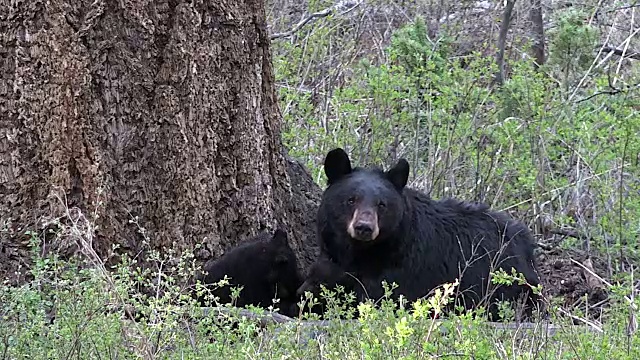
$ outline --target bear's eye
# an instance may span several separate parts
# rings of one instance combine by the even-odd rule
[[[386,203],[384,202],[379,202],[378,207],[381,209],[385,209],[386,207]]]
[[[351,197],[347,200],[347,204],[350,205],[354,205],[355,203],[355,197],[353,196]]]

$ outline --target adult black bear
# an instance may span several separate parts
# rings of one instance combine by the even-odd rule
[[[458,300],[468,309],[480,305],[482,299],[499,300],[516,300],[522,295],[527,298],[526,314],[530,315],[532,307],[540,299],[525,285],[497,286],[490,283],[490,271],[500,268],[510,273],[512,268],[523,274],[529,284],[535,286],[539,284],[533,252],[534,242],[531,234],[525,225],[502,212],[491,211],[487,205],[468,203],[452,199],[434,200],[425,194],[405,187],[409,173],[409,163],[403,159],[386,172],[379,169],[352,168],[348,155],[341,149],[334,149],[327,154],[324,165],[329,184],[323,194],[317,218],[317,231],[321,254],[338,264],[342,269],[355,275],[363,284],[370,298],[377,299],[383,296],[382,280],[399,285],[393,295],[403,294],[410,302],[422,297],[439,285],[460,279]],[[495,320],[497,314],[495,305],[490,305],[489,310]]]
[[[210,260],[203,266],[203,272],[197,274],[196,279],[207,285],[216,283],[226,275],[230,278],[228,286],[214,288],[213,286],[208,286],[215,297],[216,295],[222,304],[231,302],[231,287],[243,286],[239,296],[236,300],[235,306],[242,307],[249,305],[259,306],[265,308],[272,304],[272,300],[277,296],[280,300],[279,309],[288,316],[296,301],[296,290],[301,285],[302,281],[297,268],[296,258],[288,243],[288,238],[285,231],[277,229],[272,236],[267,233],[263,233],[239,245],[219,258]],[[200,297],[199,301],[203,304],[204,298]]]

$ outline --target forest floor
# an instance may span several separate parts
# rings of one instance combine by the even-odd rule
[[[555,248],[537,256],[539,260],[538,266],[545,297],[557,299],[564,309],[588,308],[590,315],[597,318],[601,315],[602,307],[608,304],[608,292],[606,286],[599,278],[606,280],[607,266],[605,260],[590,256],[580,251]]]

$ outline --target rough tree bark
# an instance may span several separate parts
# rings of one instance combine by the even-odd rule
[[[280,142],[280,114],[277,107],[263,0],[225,1],[37,0],[0,3],[0,213],[3,225],[0,241],[0,276],[23,280],[13,272],[28,259],[25,230],[42,230],[48,217],[64,217],[66,207],[78,209],[88,216],[96,211],[98,228],[93,246],[105,258],[114,243],[130,254],[172,248],[179,251],[203,243],[205,248],[196,255],[200,259],[219,254],[240,240],[281,223],[288,226],[292,245],[304,268],[315,255],[313,224],[320,191],[302,166],[285,155]],[[151,242],[145,245],[136,225],[129,222],[137,216]],[[49,244],[61,252],[66,244]],[[57,197],[67,200],[65,206]]]

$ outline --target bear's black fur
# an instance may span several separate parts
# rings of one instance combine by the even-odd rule
[[[403,158],[387,172],[377,169],[352,168],[348,155],[341,149],[334,149],[327,154],[324,165],[329,184],[323,194],[317,218],[317,229],[321,255],[329,258],[345,271],[354,274],[364,285],[369,296],[375,300],[383,296],[382,280],[399,285],[393,296],[403,294],[409,302],[423,297],[439,285],[460,278],[460,270],[464,269],[458,289],[461,293],[458,299],[468,309],[478,306],[490,286],[494,291],[489,300],[517,300],[523,293],[527,298],[527,315],[531,314],[531,306],[537,303],[538,297],[526,286],[503,286],[489,285],[489,271],[500,267],[511,274],[511,267],[523,274],[527,282],[534,286],[539,284],[533,252],[534,240],[526,226],[503,212],[491,211],[487,205],[469,203],[452,199],[434,200],[425,194],[405,187],[409,173],[409,164]],[[492,305],[489,309],[492,317],[496,317],[496,307]]]
[[[296,290],[303,283],[298,271],[295,255],[288,243],[287,233],[281,229],[277,229],[272,236],[267,233],[263,233],[237,246],[219,258],[210,260],[203,266],[203,272],[197,273],[196,280],[208,285],[216,283],[227,275],[230,279],[230,285],[221,287],[208,286],[214,296],[218,297],[221,304],[231,303],[231,288],[242,286],[239,296],[236,300],[235,306],[241,307],[252,305],[266,308],[272,304],[272,300],[276,297],[280,299],[278,306],[283,314],[288,315],[296,301]],[[200,296],[199,301],[204,304],[204,299]]]
[[[330,290],[335,291],[338,286],[342,286],[345,293],[354,292],[356,304],[362,302],[367,299],[366,291],[357,279],[352,275],[347,273],[335,263],[327,259],[321,259],[314,262],[309,269],[302,285],[298,288],[297,293],[298,298],[304,297],[305,292],[310,292],[319,303],[312,311],[318,314],[322,314],[326,308],[326,302],[320,297],[321,291],[321,284]]]
[[[309,292],[316,296],[320,294],[321,289],[320,285],[324,285],[327,289],[334,289],[340,285],[344,287],[346,291],[354,291],[359,299],[364,300],[365,298],[363,291],[358,291],[362,288],[354,277],[347,273],[335,263],[326,259],[319,259],[310,267],[302,285],[297,289],[297,297],[303,296],[305,292]]]

